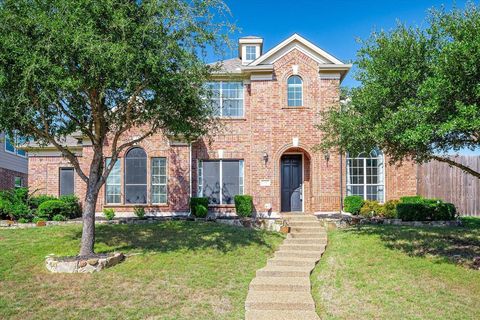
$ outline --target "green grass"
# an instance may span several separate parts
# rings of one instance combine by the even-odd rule
[[[318,313],[322,319],[480,319],[480,271],[471,269],[472,258],[480,255],[480,219],[464,219],[464,226],[460,228],[421,228],[373,225],[329,232],[329,242],[326,252],[312,274],[312,290]]]
[[[209,223],[176,221],[145,225],[97,225],[96,252],[120,251],[132,255],[124,263],[95,274],[51,274],[44,268],[44,258],[47,254],[74,255],[78,253],[81,226],[69,226],[49,227],[18,230],[0,230],[0,319],[81,319],[85,318],[116,319],[244,319],[244,304],[249,284],[257,269],[263,267],[283,238],[278,234]]]

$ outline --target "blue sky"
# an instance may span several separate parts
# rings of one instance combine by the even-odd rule
[[[309,0],[261,0],[253,1],[225,0],[232,12],[233,19],[240,31],[231,36],[236,41],[240,36],[255,35],[264,38],[264,50],[268,50],[294,33],[298,33],[323,49],[346,63],[354,62],[359,46],[355,39],[360,38],[364,39],[368,37],[372,30],[389,29],[393,28],[398,20],[409,25],[422,25],[429,9],[433,7],[439,8],[443,5],[448,9],[454,6],[464,8],[467,0],[460,1],[408,0],[363,1],[359,0],[329,0]],[[353,79],[354,68],[343,82],[344,86],[355,86],[359,84]],[[225,58],[235,57],[238,53],[235,47]],[[461,154],[480,154],[480,151],[463,150]],[[219,60],[211,57],[212,61]]]

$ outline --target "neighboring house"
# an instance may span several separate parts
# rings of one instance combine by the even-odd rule
[[[18,187],[27,186],[28,162],[26,151],[16,149],[14,141],[4,134],[0,132],[0,190]]]
[[[222,62],[222,70],[212,75],[212,81],[207,84],[213,92],[213,98],[219,107],[218,115],[224,124],[224,130],[215,136],[211,144],[206,138],[190,144],[170,140],[162,134],[158,134],[123,152],[101,193],[97,210],[107,207],[113,208],[118,212],[132,213],[134,206],[146,206],[148,210],[161,214],[180,214],[189,212],[189,196],[205,196],[210,198],[210,210],[222,214],[234,212],[234,194],[249,194],[253,196],[255,212],[273,216],[283,211],[328,212],[340,210],[341,200],[346,194],[359,194],[365,198],[383,201],[417,193],[416,166],[406,162],[401,167],[389,166],[380,151],[362,154],[360,158],[348,158],[335,152],[325,153],[315,152],[313,147],[321,141],[322,133],[314,126],[320,121],[318,112],[339,104],[339,85],[351,67],[300,36],[295,34],[268,51],[263,53],[263,39],[256,37],[246,37],[239,39],[239,57]],[[74,192],[83,198],[86,186],[74,173],[72,166],[54,148],[30,148],[29,166],[29,185],[54,195]],[[70,137],[65,143],[81,158],[82,166],[87,167],[93,153],[86,140],[81,137]],[[128,139],[136,137],[133,131]]]

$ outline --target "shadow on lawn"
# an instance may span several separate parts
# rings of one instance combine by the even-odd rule
[[[346,231],[360,235],[378,235],[388,249],[400,250],[411,256],[433,256],[441,258],[447,261],[466,266],[473,267],[473,259],[480,256],[480,218],[462,218],[463,223],[462,227],[416,227],[394,226],[372,225],[363,225],[356,228],[351,228]]]
[[[167,221],[152,224],[130,225],[96,225],[96,243],[99,244],[103,243],[115,250],[139,250],[146,251],[167,252],[184,250],[215,249],[222,252],[227,252],[242,246],[248,246],[253,244],[271,247],[271,244],[266,242],[266,233],[261,231],[228,226],[209,222],[204,223],[185,221]],[[77,239],[81,237],[81,231],[74,235]]]

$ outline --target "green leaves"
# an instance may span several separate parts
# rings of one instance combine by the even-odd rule
[[[456,9],[451,12],[440,10],[432,10],[428,18],[429,25],[424,28],[408,27],[400,23],[391,31],[374,32],[369,39],[361,41],[362,47],[358,52],[357,64],[359,68],[356,77],[361,83],[361,87],[351,90],[351,100],[341,113],[335,108],[323,113],[324,122],[318,128],[326,133],[321,145],[323,149],[338,147],[342,150],[364,151],[378,146],[394,161],[412,159],[419,162],[430,160],[432,156],[463,148],[475,148],[480,146],[480,62],[480,12],[472,2],[463,10]]]

